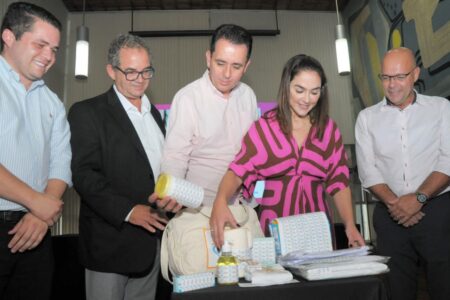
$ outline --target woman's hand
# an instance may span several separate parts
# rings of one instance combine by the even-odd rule
[[[357,247],[364,246],[365,244],[365,242],[363,238],[358,230],[355,225],[351,224],[353,225],[348,225],[345,230],[348,240],[348,247]]]
[[[210,221],[210,225],[211,235],[215,245],[219,250],[224,243],[224,228],[227,224],[233,228],[237,228],[238,225],[235,219],[227,205],[225,201],[219,201],[215,200],[212,211]]]
[[[218,192],[215,199],[211,215],[210,222],[211,235],[215,245],[219,249],[221,248],[224,242],[224,227],[227,225],[233,228],[238,228],[238,224],[235,219],[227,205],[229,200],[237,189],[242,183],[241,179],[232,171],[228,170],[225,174],[219,186]]]

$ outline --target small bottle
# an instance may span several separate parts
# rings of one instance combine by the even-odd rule
[[[232,255],[231,244],[226,240],[222,248],[222,252],[217,262],[217,270],[218,284],[229,285],[237,284],[239,280],[238,267],[238,260]]]

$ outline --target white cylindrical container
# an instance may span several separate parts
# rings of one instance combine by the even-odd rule
[[[190,182],[183,179],[172,176],[168,174],[161,174],[159,177],[155,187],[155,191],[158,197],[162,198],[166,196],[169,196],[175,199],[179,203],[186,207],[195,208],[199,207],[202,203],[204,195],[204,191],[203,188]]]

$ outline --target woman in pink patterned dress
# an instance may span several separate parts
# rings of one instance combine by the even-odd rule
[[[320,63],[312,57],[304,55],[298,55],[291,58],[284,67],[278,94],[278,106],[265,114],[253,124],[243,139],[241,150],[237,155],[222,180],[214,204],[210,224],[215,244],[219,247],[223,244],[223,230],[226,223],[236,228],[236,222],[227,206],[228,201],[239,187],[243,187],[244,197],[249,198],[253,193],[257,181],[265,181],[264,194],[260,201],[259,216],[262,228],[267,236],[269,223],[274,218],[310,212],[324,211],[330,219],[331,213],[325,198],[325,192],[333,197],[337,209],[344,223],[350,246],[363,245],[364,241],[354,223],[351,195],[349,187],[349,172],[341,134],[336,124],[328,115],[328,97],[326,85],[326,77]]]

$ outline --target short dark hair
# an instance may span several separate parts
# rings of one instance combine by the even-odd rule
[[[328,99],[327,80],[322,66],[319,61],[312,57],[304,54],[299,54],[288,60],[283,69],[277,98],[278,105],[275,109],[275,116],[279,123],[282,130],[285,135],[289,136],[292,131],[291,111],[289,102],[290,98],[290,84],[296,75],[302,71],[313,71],[317,73],[321,80],[321,91],[319,99],[315,107],[310,112],[310,119],[313,127],[316,128],[316,137],[322,140],[325,129],[326,123],[328,119]]]
[[[112,41],[108,50],[108,64],[112,65],[112,67],[120,67],[120,50],[126,48],[134,48],[132,49],[140,48],[146,51],[150,59],[151,55],[150,50],[143,39],[135,35],[129,34],[120,34]]]
[[[252,36],[247,30],[240,26],[232,24],[223,24],[218,27],[213,33],[210,44],[210,53],[214,53],[216,44],[219,39],[225,39],[229,41],[234,44],[240,45],[244,43],[248,50],[247,55],[247,59],[249,59],[251,55],[252,49]]]
[[[33,26],[37,18],[52,25],[56,28],[61,32],[62,26],[59,20],[51,13],[45,9],[39,6],[30,3],[22,2],[14,2],[9,5],[3,19],[1,27],[1,34],[6,28],[12,31],[16,39],[19,40],[24,33],[31,31]],[[0,51],[3,51],[4,43],[3,39],[1,39],[1,46]]]

